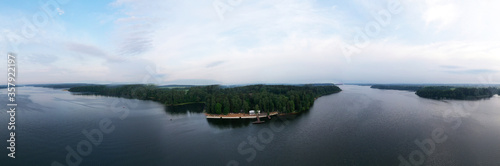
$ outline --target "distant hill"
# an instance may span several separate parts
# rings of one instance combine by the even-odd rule
[[[156,87],[163,88],[170,88],[168,89],[177,88],[188,88],[196,86],[199,86],[197,85],[160,85],[162,86],[158,86]]]
[[[418,90],[416,93],[419,97],[434,99],[445,99],[468,100],[473,100],[484,99],[489,98],[496,94],[499,94],[500,92],[498,88],[491,87],[485,88],[487,87],[461,87],[441,86],[434,86],[430,87],[426,87]]]
[[[467,100],[475,100],[489,98],[496,94],[500,94],[500,85],[484,84],[452,84],[448,85],[442,84],[420,84],[422,85],[414,84],[386,84],[384,85],[372,85],[371,88],[378,89],[393,90],[397,90],[414,91],[416,95],[420,97],[432,99],[444,99]]]
[[[63,83],[61,84],[32,84],[24,85],[24,86],[41,87],[57,89],[67,89],[75,87],[86,86],[99,85],[97,84],[78,83]]]
[[[68,89],[74,87],[87,86],[96,85],[98,84],[94,84],[78,83],[62,83],[60,84],[25,84],[27,85],[20,84],[15,86],[18,87],[24,87],[28,86],[35,87],[43,87],[47,88],[62,89]],[[7,85],[0,85],[0,89],[7,88]]]
[[[422,88],[426,86],[424,85],[372,85],[371,88],[377,89],[394,90],[398,90],[413,91],[417,91]]]

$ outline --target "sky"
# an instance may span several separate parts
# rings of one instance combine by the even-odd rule
[[[500,1],[490,0],[477,1],[469,0],[454,1],[450,0],[356,0],[348,1],[316,0],[271,0],[261,1],[239,0],[192,0],[188,1],[160,0],[119,0],[111,1],[55,0],[21,1],[0,0],[0,51],[6,56],[10,51],[17,56],[17,84],[54,83],[128,83],[187,84],[322,83],[457,83],[498,84],[500,80],[500,25],[498,20]],[[0,67],[7,68],[5,61]],[[0,78],[6,80],[8,76],[4,75]]]

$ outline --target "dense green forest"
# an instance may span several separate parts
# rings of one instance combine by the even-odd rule
[[[424,98],[439,99],[448,99],[469,100],[474,100],[488,98],[492,97],[495,94],[499,94],[500,92],[498,88],[490,87],[461,87],[441,86],[435,86],[431,87],[425,87],[421,89],[420,89],[415,93],[419,96]]]
[[[340,92],[340,88],[334,85],[324,85],[320,86],[312,85],[295,86],[289,85],[255,85],[227,88],[222,87],[218,85],[202,86],[196,86],[184,88],[164,88],[153,85],[146,85],[139,84],[135,85],[117,85],[113,86],[107,85],[98,85],[75,87],[68,89],[72,92],[92,92],[100,95],[121,97],[157,101],[169,105],[179,105],[193,103],[205,103],[205,108],[207,113],[216,114],[227,114],[231,112],[236,113],[245,112],[246,114],[250,110],[261,110],[264,112],[271,112],[276,111],[284,113],[299,112],[308,110],[313,104],[315,99],[321,96],[330,94]]]
[[[500,94],[499,88],[493,87],[489,87],[486,85],[451,85],[447,86],[431,85],[420,85],[390,84],[385,85],[372,85],[371,88],[379,89],[402,90],[412,91],[416,91],[416,94],[420,97],[434,99],[445,99],[468,100],[474,100],[486,98],[489,98],[496,94]]]

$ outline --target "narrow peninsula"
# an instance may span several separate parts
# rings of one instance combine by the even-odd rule
[[[477,100],[490,98],[496,94],[500,95],[500,87],[489,87],[491,86],[485,87],[486,86],[469,85],[465,86],[465,85],[446,86],[428,85],[372,85],[371,88],[380,89],[397,90],[414,91],[417,96],[424,98],[440,100],[444,99],[459,100]]]

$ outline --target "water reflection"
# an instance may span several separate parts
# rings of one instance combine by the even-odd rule
[[[194,104],[189,104],[174,106],[165,106],[164,108],[165,112],[169,114],[174,117],[180,117],[191,116],[191,114],[195,114],[199,115],[204,113],[205,104],[201,103],[192,103]],[[257,119],[206,119],[207,122],[211,127],[219,129],[223,129],[240,128],[249,126],[253,122]],[[282,120],[289,121],[294,120],[300,116],[298,115],[305,115],[309,114],[309,111],[305,111],[301,113],[281,115],[278,117]],[[81,96],[105,97],[109,97],[110,96],[105,96],[90,92],[71,92],[72,95]],[[265,123],[272,123],[271,120],[266,117],[260,117],[261,121],[265,121]],[[276,115],[271,118],[278,118]],[[57,99],[63,102],[63,99]],[[306,116],[301,116],[304,117]]]
[[[100,95],[96,92],[70,92],[70,94],[80,96],[102,96],[106,97],[107,96],[101,95]]]
[[[204,104],[198,103],[196,104],[189,104],[177,106],[165,106],[165,111],[172,115],[178,115],[192,113],[203,113],[204,108]]]
[[[221,129],[225,129],[238,128],[245,127],[251,124],[251,122],[255,121],[255,119],[207,119],[208,124],[212,127],[218,128]]]

